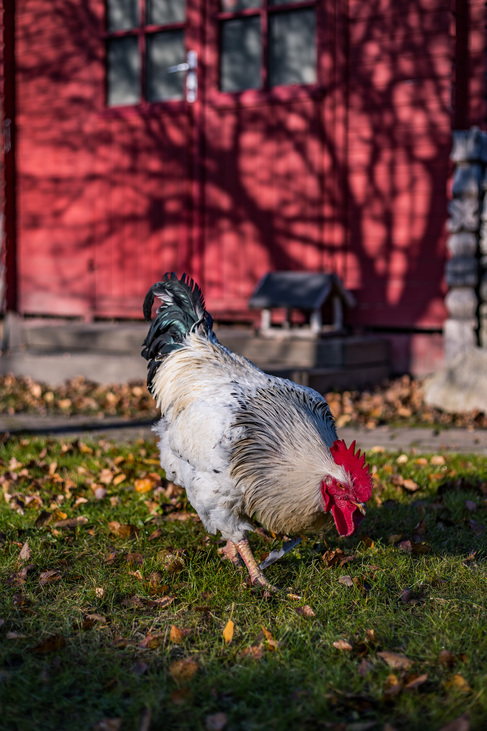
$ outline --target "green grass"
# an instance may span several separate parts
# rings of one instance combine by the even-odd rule
[[[6,497],[0,501],[0,728],[26,731],[49,729],[211,729],[217,713],[226,730],[347,729],[385,728],[435,730],[467,712],[471,729],[484,729],[487,723],[487,635],[486,589],[487,457],[446,455],[444,465],[414,456],[397,462],[398,454],[371,454],[376,494],[359,535],[344,541],[334,535],[314,536],[265,572],[277,586],[292,587],[301,600],[283,594],[268,597],[247,587],[243,575],[218,556],[219,537],[207,537],[200,523],[189,518],[184,492],[157,485],[157,453],[155,443],[119,445],[34,439],[8,440],[0,449],[1,486]],[[394,652],[412,661],[406,669],[389,667],[379,653]],[[258,558],[273,545],[255,534],[251,540]],[[222,633],[231,617],[235,627],[232,641],[226,644]],[[80,516],[87,520],[66,528],[62,522]],[[332,644],[346,640],[352,649],[342,651]],[[171,625],[183,631],[177,636],[171,636]],[[349,554],[354,560],[336,563]]]

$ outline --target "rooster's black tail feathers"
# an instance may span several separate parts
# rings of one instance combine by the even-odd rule
[[[187,334],[196,330],[202,334],[212,337],[212,317],[206,312],[204,299],[201,290],[194,280],[185,274],[179,280],[175,273],[166,273],[163,280],[154,284],[147,293],[143,306],[143,313],[146,320],[150,321],[154,297],[159,297],[161,302],[143,345],[142,355],[148,362],[147,384],[150,391],[154,376],[160,364],[168,354],[177,349],[182,347],[182,343]]]

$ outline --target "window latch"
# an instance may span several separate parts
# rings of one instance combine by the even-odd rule
[[[167,73],[187,72],[186,79],[186,101],[192,103],[196,101],[198,88],[197,71],[198,63],[196,51],[191,50],[187,52],[187,61],[179,64],[168,67]]]

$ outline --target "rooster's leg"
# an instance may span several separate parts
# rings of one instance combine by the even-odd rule
[[[236,549],[243,560],[249,572],[252,585],[264,587],[268,589],[273,589],[272,585],[270,584],[261,570],[260,570],[252,553],[248,540],[244,539],[235,544]]]
[[[218,551],[224,558],[231,560],[235,567],[240,568],[243,566],[243,563],[236,546],[232,541],[228,540],[226,544],[223,548],[219,548]]]

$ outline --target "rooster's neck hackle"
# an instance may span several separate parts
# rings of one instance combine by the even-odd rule
[[[184,274],[179,280],[175,273],[166,273],[163,280],[154,284],[149,290],[145,298],[143,306],[143,313],[146,320],[150,321],[154,298],[158,297],[161,302],[143,345],[142,355],[148,362],[147,385],[152,394],[154,377],[161,364],[169,354],[182,347],[185,339],[190,333],[197,332],[204,334],[208,337],[212,337],[212,318],[206,310],[204,298],[200,288],[193,279]]]

